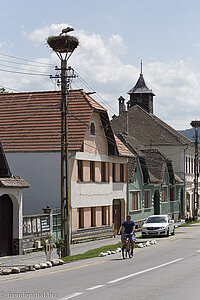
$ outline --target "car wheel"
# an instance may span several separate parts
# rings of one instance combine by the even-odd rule
[[[175,235],[175,227],[174,229],[171,234],[171,235]]]
[[[169,235],[169,229],[168,227],[166,236],[168,237]]]

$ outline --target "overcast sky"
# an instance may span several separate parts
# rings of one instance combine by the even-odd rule
[[[30,91],[55,90],[55,83],[46,75],[55,74],[54,66],[60,64],[59,60],[46,44],[46,38],[50,35],[59,34],[63,28],[69,25],[75,28],[74,35],[79,38],[80,45],[68,62],[80,76],[73,81],[73,88],[82,88],[86,91],[96,91],[94,98],[108,109],[110,116],[118,113],[118,98],[122,95],[126,100],[130,99],[126,93],[135,85],[140,73],[140,60],[143,59],[143,73],[147,85],[156,95],[154,99],[154,113],[175,128],[180,129],[190,128],[190,120],[200,119],[200,21],[199,15],[200,9],[200,1],[190,0],[145,0],[61,0],[57,1],[47,0],[0,0],[0,25],[1,30],[0,41],[0,86],[5,87],[10,91]],[[34,75],[14,73],[12,72],[39,73],[43,75]],[[27,59],[34,62],[15,59],[10,56]],[[85,80],[88,87],[83,84]]]

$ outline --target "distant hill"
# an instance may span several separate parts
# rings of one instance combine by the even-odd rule
[[[180,130],[178,131],[186,137],[193,141],[194,141],[194,129],[192,128],[190,129]]]

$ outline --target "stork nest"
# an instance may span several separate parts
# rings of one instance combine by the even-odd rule
[[[48,37],[47,42],[48,45],[55,51],[61,53],[69,52],[73,52],[77,47],[79,44],[79,42],[77,38],[72,36],[66,35],[61,35],[59,36],[52,36]]]

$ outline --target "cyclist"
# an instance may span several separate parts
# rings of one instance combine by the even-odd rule
[[[135,235],[135,222],[131,220],[131,216],[127,214],[126,221],[124,221],[119,229],[118,235],[119,234],[122,232],[123,229],[123,232],[121,236],[121,240],[123,244],[124,243],[126,242],[126,237],[127,235],[131,235],[131,240],[130,238],[131,244],[131,256],[133,256],[133,253],[135,241],[136,240]]]

